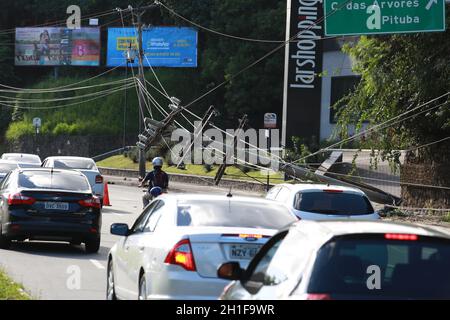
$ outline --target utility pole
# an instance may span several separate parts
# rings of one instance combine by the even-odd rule
[[[139,132],[143,132],[143,111],[145,108],[145,103],[144,88],[146,88],[146,84],[144,74],[143,59],[144,61],[143,34],[143,28],[142,17],[146,10],[156,8],[158,4],[154,4],[146,6],[134,8],[130,6],[128,8],[133,16],[136,17],[137,21],[136,25],[138,33],[138,80],[140,83],[138,90],[139,112]],[[139,155],[139,177],[143,179],[146,173],[146,166],[145,151],[140,148],[138,149]]]
[[[142,110],[144,110],[144,106],[145,102],[144,93],[142,86],[145,86],[145,82],[143,64],[144,52],[143,48],[142,33],[142,16],[146,10],[138,10],[137,15],[138,43],[138,61],[139,65],[138,70],[138,81],[140,82],[139,89],[139,109],[140,107],[139,116],[139,132],[142,132],[143,119],[142,114]],[[139,156],[139,176],[143,179],[146,174],[146,166],[145,151],[138,148]]]

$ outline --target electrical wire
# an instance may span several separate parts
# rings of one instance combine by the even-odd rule
[[[217,35],[237,40],[247,41],[248,42],[271,43],[284,43],[284,40],[272,40],[258,39],[239,36],[224,33],[201,25],[193,21],[188,19],[167,6],[161,1],[155,1],[168,11],[174,15],[188,23],[206,31]],[[327,37],[323,37],[314,40],[323,40],[327,39],[338,38],[335,36],[331,36]],[[290,42],[296,42],[299,40],[290,40]]]
[[[319,154],[324,152],[341,144],[355,139],[370,132],[380,130],[407,119],[403,119],[391,124],[387,125],[388,123],[401,117],[405,115],[415,111],[423,107],[441,99],[449,95],[450,91],[444,94],[425,103],[415,107],[383,122],[365,130],[358,133],[348,138],[344,139],[329,146],[321,149],[309,155],[296,160],[291,163],[294,164],[303,161],[308,158]],[[422,111],[407,118],[408,119],[424,112],[430,111],[427,109]],[[437,108],[450,102],[448,101],[441,104],[433,107],[430,109]]]
[[[5,107],[12,108],[22,109],[27,110],[39,110],[56,109],[65,108],[71,106],[83,104],[92,101],[105,97],[123,90],[127,90],[133,86],[126,87],[126,85],[124,88],[114,89],[110,90],[104,94],[98,96],[91,99],[83,100],[78,102],[67,104],[57,106],[45,107],[28,107],[18,106],[1,103],[0,104],[1,105]]]
[[[63,20],[58,20],[41,24],[30,26],[24,26],[24,28],[28,28],[47,27],[56,27],[64,25],[66,25],[67,19],[61,19]],[[105,16],[110,15],[115,13],[115,10],[110,9],[108,10],[97,13],[92,14],[87,16],[83,18],[81,18],[81,21],[94,18],[99,18]],[[6,29],[0,30],[0,35],[16,33],[16,28],[9,28],[11,29]],[[22,27],[17,27],[20,28]]]

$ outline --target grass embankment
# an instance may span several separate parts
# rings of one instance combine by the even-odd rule
[[[186,169],[179,169],[174,166],[164,166],[164,170],[168,173],[188,174],[202,176],[215,177],[219,166],[215,166],[208,173],[203,165],[191,165],[186,165]],[[248,172],[246,176],[239,168],[233,166],[227,168],[225,173],[224,178],[236,179],[254,181],[256,179],[265,184],[267,180],[267,175],[258,170]],[[124,157],[122,154],[117,156],[113,156],[104,160],[97,162],[98,167],[104,167],[120,169],[129,169],[138,170],[138,163],[134,163],[130,158]],[[270,183],[280,183],[284,182],[282,173],[274,173],[270,175]],[[147,170],[151,170],[152,165],[149,161],[146,165]]]
[[[25,292],[21,285],[14,283],[1,269],[0,271],[0,300],[31,300],[30,296]]]

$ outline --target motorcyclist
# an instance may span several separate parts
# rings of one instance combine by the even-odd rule
[[[162,158],[156,156],[152,161],[153,167],[153,171],[147,173],[145,177],[138,186],[141,187],[149,180],[149,187],[147,191],[143,196],[143,206],[146,207],[149,203],[152,200],[161,193],[167,191],[169,180],[167,173],[162,170],[163,162]],[[157,189],[160,188],[160,190]]]

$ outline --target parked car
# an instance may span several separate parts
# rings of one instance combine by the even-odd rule
[[[28,167],[40,167],[41,165],[41,160],[39,156],[34,154],[18,153],[4,153],[1,158],[3,160],[13,161],[19,163],[21,167],[25,168]]]
[[[43,162],[42,167],[60,169],[70,169],[77,170],[85,175],[88,179],[90,185],[95,195],[99,197],[102,204],[103,204],[104,188],[104,180],[96,165],[94,160],[90,158],[76,157],[59,156],[57,157],[50,157],[46,158]]]
[[[124,224],[112,224],[111,234],[123,236],[112,248],[108,256],[107,299],[172,299],[183,300],[206,299],[217,299],[227,282],[217,278],[217,269],[220,264],[231,259],[237,261],[245,268],[250,260],[267,240],[279,229],[298,220],[286,207],[260,198],[231,197],[191,194],[182,195],[161,195],[147,206],[131,228]]]
[[[290,207],[299,218],[308,220],[337,219],[365,219],[374,220],[381,219],[379,215],[374,209],[364,192],[358,189],[346,187],[320,184],[281,184],[274,187],[267,193],[266,198],[283,203]]]
[[[76,245],[84,243],[88,253],[98,252],[100,245],[101,217],[100,200],[93,194],[86,176],[76,171],[55,169],[29,168],[27,169],[17,169],[9,172],[0,185],[0,248],[8,248],[12,240],[23,241],[27,239],[32,240],[57,241],[66,241]]]
[[[223,292],[220,299],[262,299],[266,300],[281,299],[307,299],[318,300],[341,299],[450,299],[450,235],[431,228],[406,224],[370,221],[308,221],[304,220],[273,236],[253,259],[245,271],[235,262],[224,263],[218,270],[218,276],[223,279],[235,280]]]
[[[19,166],[16,162],[12,161],[4,160],[0,160],[0,183],[7,174],[8,173],[13,170],[19,168]]]

